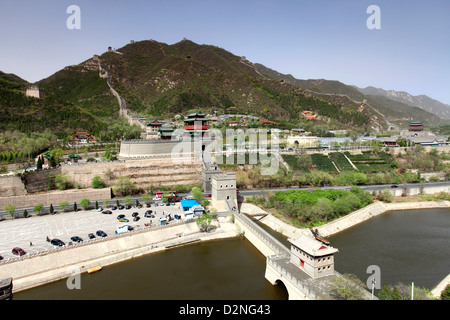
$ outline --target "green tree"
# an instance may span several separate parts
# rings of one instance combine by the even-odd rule
[[[107,207],[108,205],[109,207],[109,205],[111,201],[112,200],[106,199],[104,200],[103,201],[103,205]]]
[[[197,225],[202,232],[208,232],[213,219],[213,216],[210,214],[204,214],[198,217],[197,216],[196,223]]]
[[[378,299],[381,300],[391,300],[391,291],[385,284],[382,289],[380,291],[378,295]]]
[[[29,214],[27,213],[29,212],[25,209],[23,213],[23,217],[26,218],[27,218]]]
[[[76,211],[78,210],[77,205],[76,201],[75,203],[74,201],[73,207],[73,211],[77,212]]]
[[[68,209],[69,208],[69,204],[68,201],[64,201],[60,203],[59,204],[59,208],[64,211]]]
[[[5,212],[7,212],[13,219],[14,217],[14,213],[16,208],[14,204],[6,204],[4,208]]]
[[[114,185],[113,190],[116,194],[121,195],[130,195],[134,193],[137,188],[135,184],[132,182],[130,178],[125,176],[120,176],[117,180]]]
[[[145,203],[147,203],[151,201],[152,199],[152,198],[151,194],[145,194],[142,198]]]
[[[69,177],[65,175],[61,174],[59,174],[55,176],[54,183],[59,190],[65,190],[72,187],[73,185],[73,184]]]
[[[54,209],[52,203],[49,208],[49,211],[52,215],[54,213]]]
[[[447,285],[443,291],[442,291],[440,296],[441,300],[450,300],[450,284],[448,285]]]
[[[56,164],[61,163],[59,162],[63,161],[64,150],[59,148],[60,149],[52,149],[50,152],[50,156],[53,157],[54,160]]]
[[[86,210],[86,208],[90,206],[91,203],[89,199],[85,198],[80,201],[80,205]]]
[[[402,297],[398,288],[396,287],[398,286],[394,286],[391,292],[391,300],[402,300]]]
[[[200,187],[195,187],[191,189],[191,194],[195,200],[197,200],[200,204],[204,199],[205,197]]]
[[[126,196],[123,200],[124,203],[128,205],[131,204],[132,200],[132,198],[129,194],[128,196]]]
[[[41,203],[38,204],[33,207],[33,212],[39,214],[44,210],[44,205]]]
[[[364,296],[364,291],[363,289],[364,285],[361,280],[358,279],[355,275],[351,274],[344,274],[340,277],[335,277],[334,280],[330,281],[329,289],[332,296],[339,300],[362,300]]]
[[[91,185],[92,185],[92,188],[101,189],[105,187],[105,183],[101,178],[101,177],[97,175],[93,177]]]

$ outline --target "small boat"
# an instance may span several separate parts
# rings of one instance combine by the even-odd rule
[[[313,230],[315,229],[310,229],[310,230],[313,234],[316,240],[320,241],[321,242],[326,245],[330,245],[330,242],[325,239],[321,236],[320,235],[318,230],[317,229]]]
[[[96,267],[88,269],[88,273],[93,273],[101,270],[103,268],[99,266]]]

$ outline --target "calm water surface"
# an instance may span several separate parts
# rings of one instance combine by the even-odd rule
[[[450,273],[450,209],[419,209],[404,211],[391,211],[373,218],[368,221],[330,237],[331,244],[340,250],[335,256],[336,270],[342,273],[352,273],[358,276],[365,283],[370,274],[366,272],[369,265],[376,265],[380,267],[381,275],[381,285],[394,285],[398,283],[412,284],[430,289],[434,287]]]
[[[248,240],[240,238],[208,242],[186,246],[147,256],[107,267],[95,274],[81,274],[81,290],[68,290],[64,280],[15,294],[14,299],[134,299],[163,299],[224,300],[228,299],[283,300],[288,299],[285,287],[273,286],[265,279],[265,258]],[[393,211],[373,218],[368,221],[330,237],[331,244],[340,250],[335,256],[336,270],[342,273],[354,273],[365,283],[370,274],[366,272],[368,265],[379,265],[381,272],[381,285],[397,284],[401,282],[431,289],[450,273],[450,209],[427,209],[425,210]],[[288,244],[286,238],[272,231],[283,243]]]
[[[244,300],[287,300],[287,293],[284,287],[271,285],[265,278],[265,257],[247,240],[242,237],[218,241],[213,241],[190,245],[173,249],[160,253],[152,254],[125,262],[109,266],[94,274],[81,274],[81,290],[68,290],[66,284],[66,279],[56,282],[15,294],[13,299],[38,299],[42,300],[61,299],[104,299],[108,300],[119,299],[143,300],[147,299],[176,300],[224,300],[229,299]]]

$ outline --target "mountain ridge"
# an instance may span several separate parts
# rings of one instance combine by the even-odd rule
[[[438,116],[443,119],[450,119],[450,105],[444,103],[440,101],[423,94],[421,95],[413,95],[409,93],[404,91],[390,90],[385,90],[381,88],[370,86],[364,88],[360,88],[356,86],[352,86],[364,94],[369,95],[374,95],[386,97],[392,100],[398,101],[409,105],[419,107],[425,110]]]
[[[298,79],[289,74],[285,75],[267,67],[261,64],[256,64],[257,68],[263,73],[275,79],[282,81],[286,81],[296,85],[320,94],[334,94],[346,96],[351,99],[357,102],[364,102],[371,107],[384,116],[388,122],[396,122],[401,125],[405,125],[409,121],[422,121],[428,125],[434,125],[441,122],[441,116],[424,109],[419,106],[408,104],[399,100],[395,100],[385,95],[375,94],[371,94],[374,92],[363,92],[355,86],[345,84],[337,80],[315,79],[307,79],[309,80]]]

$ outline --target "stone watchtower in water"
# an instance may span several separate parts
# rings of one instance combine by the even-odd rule
[[[312,278],[317,278],[332,275],[335,273],[334,268],[334,253],[338,252],[338,249],[329,246],[307,235],[302,235],[296,239],[289,239],[291,246],[291,253],[290,262],[298,267]]]

